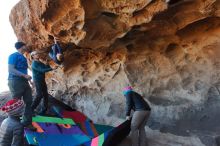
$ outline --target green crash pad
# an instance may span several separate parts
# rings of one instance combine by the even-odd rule
[[[34,122],[45,123],[50,123],[63,124],[76,125],[74,121],[72,119],[66,118],[59,118],[53,117],[39,116],[34,116],[36,117],[32,117],[32,121]]]

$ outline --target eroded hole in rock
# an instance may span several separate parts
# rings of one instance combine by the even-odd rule
[[[106,57],[110,57],[112,54],[112,52],[107,52],[106,55]]]
[[[171,5],[177,4],[178,3],[184,0],[169,0],[168,4]]]
[[[67,35],[68,34],[67,30],[62,30],[59,32],[59,36],[63,37]]]
[[[54,38],[52,35],[48,35],[48,39],[51,40],[55,39]]]
[[[126,48],[129,50],[127,51],[132,51],[130,50],[134,49],[134,45],[133,44],[130,44],[126,45]]]
[[[178,44],[172,43],[170,44],[169,44],[165,52],[167,53],[171,52],[177,48],[178,46]]]
[[[107,12],[102,12],[101,14],[108,17],[115,18],[117,17],[117,15],[113,13]]]

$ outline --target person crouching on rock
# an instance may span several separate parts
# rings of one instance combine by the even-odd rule
[[[43,98],[43,104],[44,106],[39,113],[41,114],[45,114],[48,108],[48,96],[47,85],[45,81],[45,73],[53,70],[50,66],[45,64],[40,60],[40,56],[39,52],[35,51],[34,50],[31,54],[32,63],[31,67],[32,67],[33,80],[36,88],[36,97],[33,102],[32,107],[32,111],[34,111],[39,104],[42,98]],[[54,69],[56,69],[55,67]]]
[[[64,61],[64,57],[63,54],[62,49],[59,44],[58,45],[57,39],[58,38],[54,37],[54,45],[52,45],[52,47],[49,53],[49,56],[53,61],[59,65],[62,65],[60,64]]]
[[[144,99],[141,95],[131,89],[133,88],[129,86],[124,88],[123,93],[126,98],[126,120],[130,120],[131,118],[130,114],[132,109],[133,110],[134,110],[131,123],[131,130],[130,134],[132,142],[132,146],[146,146],[146,143],[145,138],[146,140],[145,126],[150,115],[150,113],[151,109],[149,105]]]
[[[17,99],[11,99],[13,100],[9,100],[0,110],[6,113],[7,113],[8,117],[5,119],[3,121],[0,128],[0,146],[22,146],[24,145],[23,140],[23,134],[24,128],[20,121],[20,118],[24,112],[24,104],[23,100]]]

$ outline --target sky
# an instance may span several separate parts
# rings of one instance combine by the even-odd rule
[[[0,10],[0,20],[1,18],[0,25],[0,70],[1,68],[0,75],[0,92],[9,90],[7,85],[8,81],[7,82],[8,72],[8,56],[12,53],[16,51],[14,47],[14,43],[18,40],[17,39],[11,26],[9,20],[9,16],[10,12],[13,7],[19,0],[5,0],[1,1]]]

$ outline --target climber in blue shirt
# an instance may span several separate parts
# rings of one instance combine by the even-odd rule
[[[52,47],[49,53],[50,58],[56,63],[60,65],[62,65],[60,64],[64,61],[64,57],[63,54],[62,49],[58,43],[56,38],[54,36],[54,45],[52,45]]]
[[[17,51],[9,56],[8,61],[8,70],[9,74],[8,79],[8,84],[12,97],[12,98],[17,99],[23,99],[23,100],[25,104],[25,110],[23,114],[21,122],[23,126],[33,128],[32,125],[32,114],[31,110],[32,98],[32,92],[29,82],[31,79],[31,77],[32,76],[28,75],[28,66],[27,59],[22,55],[27,51],[25,43],[20,41],[15,43],[15,47]]]
[[[36,89],[36,97],[34,101],[33,102],[32,107],[32,111],[34,111],[39,104],[42,98],[43,98],[43,101],[44,107],[41,109],[40,114],[45,114],[48,108],[48,95],[47,86],[45,80],[45,73],[53,70],[49,65],[45,65],[40,59],[39,57],[39,53],[37,51],[33,51],[31,54],[32,64],[32,69],[33,79]],[[56,69],[55,67],[54,69]]]

